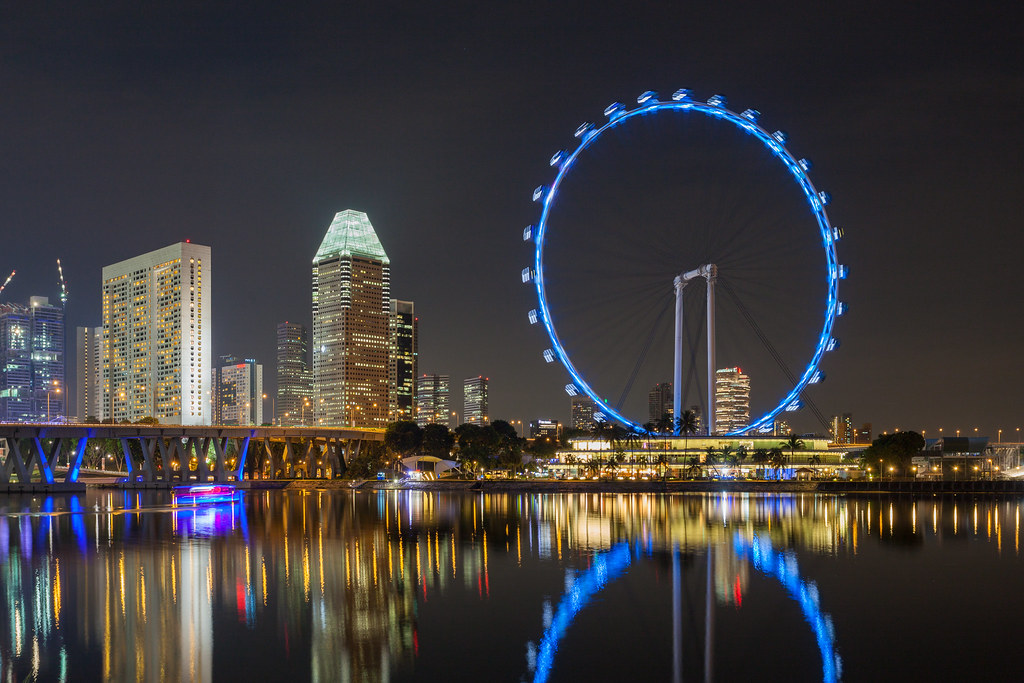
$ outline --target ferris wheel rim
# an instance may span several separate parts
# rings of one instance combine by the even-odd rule
[[[742,428],[723,436],[735,436],[766,429],[782,411],[798,409],[802,392],[820,376],[818,367],[825,353],[838,344],[832,334],[836,317],[842,314],[845,306],[838,299],[838,281],[845,276],[845,270],[838,262],[836,244],[841,232],[831,224],[825,209],[830,195],[817,189],[808,175],[809,161],[795,158],[785,145],[786,135],[781,130],[771,133],[757,123],[758,112],[749,108],[740,114],[726,107],[724,98],[716,95],[703,102],[691,99],[688,91],[680,90],[674,94],[671,101],[660,101],[652,90],[638,97],[638,106],[631,110],[616,102],[604,110],[609,120],[599,127],[589,123],[582,124],[575,133],[581,141],[571,153],[557,152],[550,161],[558,170],[550,186],[540,186],[534,192],[534,200],[542,203],[540,221],[528,229],[534,244],[533,272],[524,272],[524,281],[533,280],[538,300],[539,312],[531,312],[531,321],[542,322],[553,348],[544,351],[546,360],[558,359],[574,381],[565,388],[572,395],[584,393],[599,407],[602,418],[614,420],[635,431],[641,431],[642,427],[603,400],[575,367],[557,332],[547,300],[543,258],[548,219],[562,181],[567,177],[579,155],[606,132],[639,116],[667,112],[695,112],[730,123],[756,139],[777,159],[783,163],[803,193],[817,224],[824,249],[828,283],[823,324],[811,360],[793,388],[775,407]]]

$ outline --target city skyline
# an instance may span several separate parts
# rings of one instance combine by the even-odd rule
[[[66,328],[95,325],[101,314],[97,283],[102,265],[190,237],[226,255],[214,275],[213,352],[245,349],[266,365],[273,357],[273,326],[282,319],[308,323],[308,259],[328,218],[346,205],[374,215],[396,265],[394,289],[415,302],[422,319],[421,361],[458,378],[483,371],[502,387],[491,406],[493,416],[568,416],[564,372],[543,362],[544,342],[524,320],[534,303],[515,278],[528,259],[517,234],[537,217],[528,193],[549,177],[546,161],[584,120],[596,120],[609,101],[628,101],[644,90],[691,87],[704,98],[719,91],[790,132],[793,146],[816,161],[815,177],[834,197],[829,214],[847,231],[839,253],[852,272],[841,291],[852,308],[837,327],[844,346],[821,365],[829,380],[809,393],[826,415],[850,412],[882,431],[894,428],[1016,434],[1022,374],[1012,341],[1019,326],[1012,283],[1018,239],[1011,201],[1020,185],[1021,136],[1007,117],[1018,108],[1024,89],[1012,66],[1017,50],[1010,27],[982,9],[947,3],[929,9],[890,7],[881,22],[869,12],[801,13],[779,18],[770,8],[752,8],[739,19],[726,8],[634,8],[629,30],[610,8],[589,15],[587,29],[562,37],[554,28],[575,16],[567,6],[514,14],[505,25],[472,13],[442,26],[442,40],[421,35],[382,11],[356,17],[328,12],[314,20],[288,16],[285,31],[266,8],[239,20],[243,40],[223,42],[220,10],[154,8],[148,16],[81,8],[62,15],[26,6],[8,17],[10,68],[0,78],[13,97],[1,120],[14,131],[5,163],[5,272],[18,269],[2,299],[15,302],[60,291],[52,260],[62,256],[69,286]],[[353,27],[345,46],[317,39],[346,24]],[[821,428],[804,412],[786,416],[798,431]],[[1006,322],[1010,333],[975,334],[973,326]],[[365,72],[348,66],[351,54],[373,55]],[[628,56],[598,46],[623,43],[639,46]],[[1011,283],[1007,298],[987,293],[1001,282]],[[180,40],[193,26],[204,26],[193,40]],[[522,44],[522,35],[534,36],[540,50]]]

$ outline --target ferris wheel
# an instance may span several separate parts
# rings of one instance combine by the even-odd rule
[[[808,386],[825,380],[819,366],[825,354],[839,347],[832,327],[847,307],[839,298],[839,283],[848,272],[838,261],[836,247],[843,233],[828,218],[829,194],[816,188],[808,175],[812,163],[788,151],[786,133],[761,127],[758,110],[731,111],[722,95],[699,101],[683,88],[664,101],[653,90],[642,93],[633,109],[617,102],[604,109],[605,122],[579,125],[574,150],[556,152],[549,161],[556,172],[552,183],[535,188],[532,199],[541,206],[540,220],[524,229],[523,238],[533,249],[532,266],[522,269],[521,281],[535,288],[537,304],[529,313],[529,323],[542,326],[551,345],[542,352],[547,363],[561,362],[570,377],[565,389],[570,396],[585,395],[593,401],[596,421],[615,421],[636,432],[642,429],[634,388],[648,366],[652,377],[671,375],[675,416],[696,392],[707,417],[706,432],[734,435],[769,431],[780,416],[809,404],[820,421],[825,418],[804,395]],[[750,362],[745,358],[764,357],[762,376],[777,376],[777,382],[763,381],[757,408],[743,424],[715,430],[715,375],[721,346],[731,346],[726,362]],[[689,137],[670,151],[664,140],[681,132]],[[622,367],[617,382],[599,377],[612,367]],[[724,137],[727,149],[704,146],[714,136]],[[602,342],[609,347],[602,359],[589,349]],[[722,316],[731,317],[733,327],[722,336]],[[599,189],[588,194],[584,188],[593,176]],[[556,209],[564,200],[570,205],[559,219]],[[592,203],[608,205],[585,214]],[[724,188],[731,196],[710,198]],[[738,149],[736,161],[729,157],[732,145]]]

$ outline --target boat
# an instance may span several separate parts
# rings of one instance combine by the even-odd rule
[[[240,500],[243,492],[237,489],[234,484],[220,483],[213,484],[199,484],[176,486],[172,488],[172,504],[177,505],[199,505],[232,502]]]

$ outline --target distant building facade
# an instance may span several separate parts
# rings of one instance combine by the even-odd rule
[[[306,327],[298,323],[283,322],[277,325],[276,336],[276,371],[277,389],[276,398],[272,406],[275,424],[281,426],[295,426],[300,424],[304,407],[312,416],[311,403],[312,396],[311,373],[309,365],[309,341]]]
[[[656,424],[664,415],[668,415],[670,419],[674,420],[673,391],[673,384],[669,382],[667,383],[658,383],[649,391],[648,400],[648,413],[649,421]]]
[[[422,374],[417,377],[415,398],[416,402],[415,419],[416,424],[422,427],[432,423],[452,426],[450,422],[450,375]]]
[[[463,422],[483,426],[489,424],[488,387],[489,379],[481,376],[465,379],[463,384],[464,400]]]
[[[715,378],[715,420],[714,431],[718,434],[724,434],[741,429],[749,424],[750,382],[749,377],[743,373],[739,367],[716,369]]]
[[[856,431],[853,425],[851,413],[844,413],[844,414],[832,416],[830,424],[830,429],[834,443],[838,445],[847,445],[856,443]]]
[[[591,431],[594,427],[594,418],[595,402],[588,396],[580,394],[570,397],[571,425],[573,430],[582,431]]]
[[[101,422],[105,417],[103,410],[102,372],[102,327],[76,327],[76,415],[82,422],[90,416]]]
[[[540,439],[549,441],[550,443],[557,444],[561,436],[562,426],[559,421],[551,419],[539,419],[530,422],[529,428],[530,438],[535,440]]]
[[[411,420],[415,419],[415,401],[418,365],[418,321],[414,311],[414,302],[392,299],[390,305],[389,332],[389,421]]]
[[[873,439],[873,430],[872,423],[865,423],[856,431],[855,444],[871,444]]]
[[[50,304],[48,297],[32,296],[27,306],[12,303],[0,304],[0,420],[8,422],[42,422],[63,420],[65,413],[66,388],[65,383],[64,312],[62,307]]]
[[[388,346],[390,310],[390,261],[366,214],[351,209],[336,213],[313,260],[312,285],[313,311],[313,408],[317,425],[330,426],[383,427],[387,424],[389,403]]]
[[[226,425],[261,425],[263,421],[263,366],[252,359],[240,359],[223,355],[216,371],[215,388],[216,423]]]
[[[210,247],[183,241],[106,267],[102,271],[102,348],[103,415],[116,421],[134,421],[152,416],[164,424],[202,425],[211,423],[211,348],[210,329],[212,265]]]

